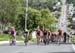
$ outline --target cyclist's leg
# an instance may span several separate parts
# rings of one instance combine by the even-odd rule
[[[41,36],[37,35],[37,46],[40,42],[40,37]]]
[[[28,38],[27,35],[23,38],[25,38],[24,41],[25,45],[27,45]]]
[[[58,45],[59,43],[59,46],[62,41],[62,37],[60,35],[58,39],[60,39],[58,41]]]
[[[12,34],[10,34],[10,35],[9,38],[10,36],[9,44],[12,45]]]
[[[59,45],[60,43],[60,37],[58,35],[57,41]]]
[[[16,43],[16,39],[13,38],[13,45],[17,44]]]
[[[15,38],[14,34],[12,34],[12,44],[15,45],[16,43],[16,36]]]
[[[46,46],[47,41],[46,36],[45,34],[43,41]]]

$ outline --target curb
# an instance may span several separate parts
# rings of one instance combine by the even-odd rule
[[[9,43],[9,41],[0,41],[0,45],[1,44]]]
[[[8,41],[0,41],[0,44],[8,44],[10,42]],[[17,43],[21,42],[25,42],[23,41],[16,41]],[[28,41],[32,43],[34,42]]]
[[[4,44],[9,43],[9,41],[0,41],[0,44]],[[16,41],[17,43],[20,42],[24,42],[22,41]]]

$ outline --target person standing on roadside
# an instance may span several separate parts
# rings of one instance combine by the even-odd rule
[[[63,33],[64,37],[64,43],[68,42],[67,41],[67,39],[69,43],[69,35],[65,32]]]

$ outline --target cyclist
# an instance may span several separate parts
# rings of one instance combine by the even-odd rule
[[[9,29],[10,37],[10,45],[15,45],[16,41],[16,31],[14,27],[10,27]]]
[[[30,32],[26,29],[23,33],[24,41],[25,45],[27,45],[29,33]]]

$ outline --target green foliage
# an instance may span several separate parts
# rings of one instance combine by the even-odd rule
[[[55,16],[53,16],[48,8],[39,10],[29,7],[28,10],[27,24],[27,28],[31,31],[32,30],[38,26],[40,26],[42,28],[44,26],[48,28],[50,28],[50,25],[54,23],[55,21]],[[19,14],[18,20],[17,20],[15,24],[16,24],[17,29],[19,29],[24,30],[25,24],[24,26],[25,22],[25,17],[24,12],[23,14]],[[25,9],[24,7],[23,11],[25,12],[26,7]]]
[[[69,4],[73,3],[74,7],[75,5],[75,0],[67,0],[65,1]]]
[[[56,28],[55,24],[51,24],[50,29],[51,31],[55,31],[56,29]]]
[[[0,34],[0,41],[8,41],[9,40],[11,35],[7,34]],[[16,36],[16,40],[24,40],[20,37],[22,36]]]
[[[53,16],[48,8],[44,9],[41,10],[42,17],[41,21],[42,25],[48,28],[50,28],[50,25],[54,23],[55,19],[55,16]]]
[[[24,14],[19,14],[18,18],[15,23],[16,30],[22,30],[23,31],[25,27],[24,23],[25,25],[25,19]]]
[[[13,23],[16,19],[20,9],[20,5],[21,7],[19,0],[0,0],[0,20],[5,23],[9,22]]]
[[[9,35],[7,34],[0,34],[0,41],[9,40]]]
[[[27,25],[28,23],[28,28],[31,29],[33,29],[37,27],[38,26],[42,26],[40,27],[46,26],[44,27],[50,28],[50,25],[54,23],[55,21],[55,16],[53,16],[48,8],[44,9],[38,10],[31,8],[30,7],[28,12],[29,12],[28,21]]]
[[[36,9],[40,9],[39,10],[44,8],[48,8],[52,11],[53,11],[53,7],[57,2],[57,1],[61,2],[61,0],[29,0],[29,6]]]
[[[37,27],[40,23],[41,15],[40,11],[32,8],[29,8],[29,12],[28,21],[28,28],[31,28],[32,29]]]
[[[73,35],[72,34],[71,38],[70,38],[72,43],[75,43],[75,36]]]
[[[32,0],[34,1],[30,0],[29,0],[29,4],[28,2],[29,5],[28,10],[27,14],[28,12],[27,23],[27,28],[31,31],[38,26],[42,27],[41,28],[45,27],[46,28],[51,28],[51,23],[52,25],[55,21],[55,16],[51,14],[53,13],[49,10],[51,10],[50,7],[52,8],[55,2],[55,0],[51,1],[53,0],[43,0],[45,1],[41,0]],[[3,23],[2,26],[3,24],[8,26],[10,22],[11,23],[13,24],[11,25],[14,25],[16,29],[16,30],[20,31],[18,30],[23,31],[25,27],[25,22],[26,14],[25,16],[26,12],[26,0],[0,0],[0,22]]]
[[[0,41],[8,41],[9,40],[11,35],[7,34],[0,34]],[[16,35],[16,40],[17,40],[20,41],[18,40],[23,40],[21,36],[22,35]],[[31,40],[32,39],[32,35],[30,34],[28,38],[28,40]]]

